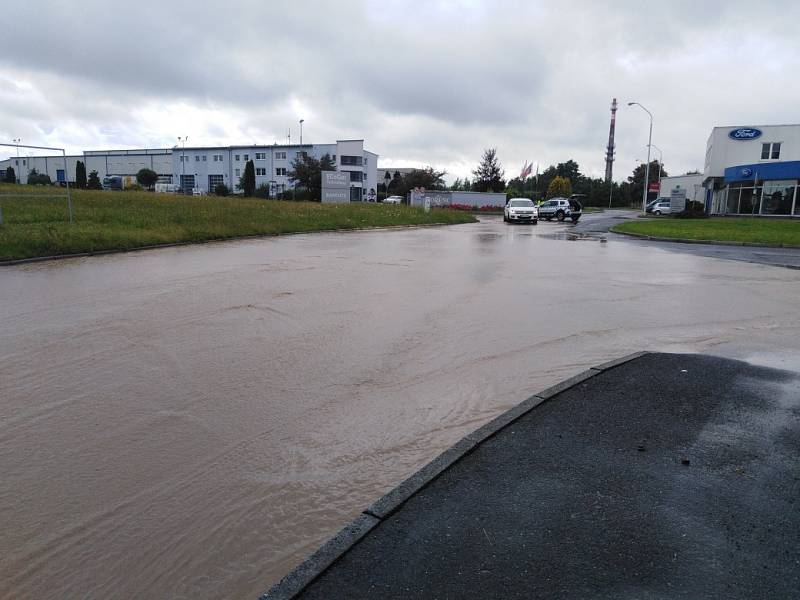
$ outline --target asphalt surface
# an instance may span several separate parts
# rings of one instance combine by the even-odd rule
[[[772,266],[800,269],[800,249],[735,246],[717,244],[692,244],[639,239],[609,232],[610,228],[626,220],[638,218],[639,211],[614,210],[601,213],[588,213],[582,216],[578,224],[566,230],[568,234],[626,241],[642,248],[645,253],[647,248],[665,250],[671,252],[706,257],[747,262]]]
[[[800,580],[800,379],[796,374],[704,355],[649,354],[590,378],[540,404],[456,462],[373,529],[298,596],[306,600],[340,598],[638,598],[798,598]]]

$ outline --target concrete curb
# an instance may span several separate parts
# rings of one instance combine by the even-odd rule
[[[18,265],[55,260],[137,252],[141,251],[186,246],[264,238],[273,238],[297,235],[324,233],[336,233],[399,230],[413,228],[444,227],[448,226],[470,224],[466,223],[431,223],[387,226],[332,229],[277,233],[271,233],[237,236],[204,240],[176,242],[142,246],[124,249],[111,249],[60,255],[55,255],[0,261],[0,267]]]
[[[261,596],[259,600],[290,600],[295,598],[326,570],[358,543],[373,529],[398,510],[413,496],[422,490],[448,468],[470,453],[477,447],[549,399],[599,374],[649,354],[644,351],[630,354],[593,367],[538,393],[505,412],[465,437],[374,503],[359,516]]]
[[[672,238],[656,236],[651,236],[639,233],[618,231],[613,227],[609,230],[615,234],[628,236],[653,241],[670,242],[690,244],[713,245],[748,247],[777,248],[796,249],[800,249],[800,246],[785,244],[768,244],[748,242],[725,241],[707,240],[701,240],[681,238]]]

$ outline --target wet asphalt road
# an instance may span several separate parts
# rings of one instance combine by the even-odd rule
[[[716,354],[800,371],[800,272],[647,247],[623,239],[576,236],[569,225],[507,226],[496,216],[477,223],[454,227],[287,236],[21,265],[0,269],[0,512],[5,519],[0,544],[0,597],[35,598],[57,591],[65,597],[256,597],[367,505],[466,434],[529,395],[596,363],[640,349]]]

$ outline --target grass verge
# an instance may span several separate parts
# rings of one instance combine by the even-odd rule
[[[610,231],[667,238],[752,243],[772,245],[800,246],[800,222],[782,219],[750,218],[735,218],[681,219],[663,218],[661,219],[626,222],[613,227]]]
[[[144,192],[108,192],[81,190],[73,192],[74,223],[69,224],[66,198],[35,198],[32,194],[60,193],[60,189],[18,185],[0,185],[0,205],[5,223],[0,228],[0,261],[36,257],[114,250],[123,250],[152,245],[181,242],[198,242],[242,236],[413,225],[466,223],[476,221],[472,214],[448,210],[433,210],[429,213],[407,206],[359,203],[339,205],[302,202],[269,201],[251,198],[206,196],[196,197]]]

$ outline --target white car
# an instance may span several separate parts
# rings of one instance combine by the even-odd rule
[[[529,199],[525,198],[512,198],[506,204],[504,211],[504,221],[508,223],[513,222],[524,222],[531,223],[535,225],[538,223],[538,210],[534,203]]]
[[[388,197],[383,200],[383,203],[388,204],[401,204],[403,200],[404,199],[400,196],[393,195]]]
[[[651,211],[653,214],[659,216],[663,214],[671,214],[670,201],[669,199],[667,200],[661,200],[655,203],[652,208]]]

